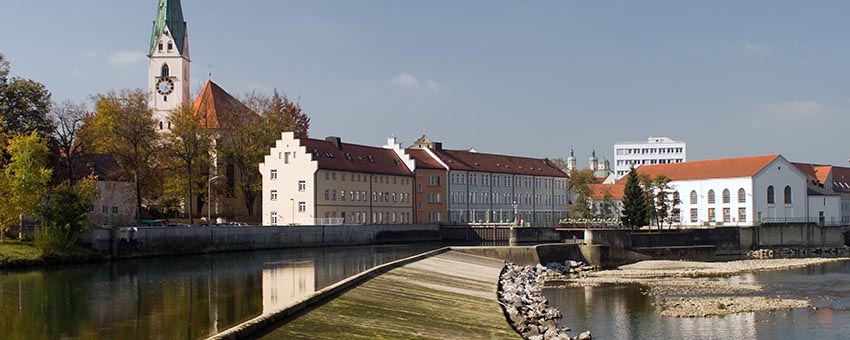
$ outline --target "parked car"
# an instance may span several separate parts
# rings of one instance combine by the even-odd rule
[[[247,223],[243,222],[230,222],[226,224],[229,226],[245,227],[249,226]]]
[[[182,223],[171,223],[167,226],[170,227],[192,227],[188,224]]]

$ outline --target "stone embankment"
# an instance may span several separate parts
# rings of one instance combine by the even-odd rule
[[[828,247],[806,248],[799,248],[761,249],[750,251],[747,253],[747,257],[759,259],[766,259],[778,257],[815,256],[847,256],[850,252],[850,247],[845,246],[843,247]]]
[[[587,340],[591,339],[590,331],[582,333],[576,338],[570,337],[568,333],[571,329],[567,327],[558,327],[562,316],[560,311],[549,306],[547,299],[543,296],[541,291],[544,284],[551,279],[563,279],[564,277],[593,269],[580,262],[572,261],[567,261],[563,264],[551,263],[544,266],[539,264],[535,266],[520,266],[507,262],[501,273],[499,283],[498,298],[510,323],[525,339],[534,340],[572,340],[576,339]]]

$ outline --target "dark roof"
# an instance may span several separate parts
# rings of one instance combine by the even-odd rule
[[[393,150],[347,143],[343,143],[334,137],[329,137],[330,140],[308,139],[300,139],[300,145],[306,147],[306,151],[312,154],[312,159],[317,161],[320,169],[345,171],[405,176],[412,176],[411,172]]]
[[[538,176],[561,177],[568,178],[567,174],[560,170],[547,159],[541,159],[502,155],[481,153],[469,151],[457,150],[432,150],[443,162],[453,170],[476,171],[498,173],[514,174]]]
[[[72,176],[74,180],[78,180],[87,177],[92,174],[96,175],[99,180],[108,181],[118,181],[122,180],[119,175],[120,167],[114,157],[108,154],[78,154],[73,159]],[[57,176],[62,180],[68,180],[64,167],[68,159],[64,157],[60,161],[63,165],[57,171]]]
[[[415,168],[434,169],[446,170],[445,167],[430,155],[423,149],[414,149],[406,149],[406,153],[415,161]]]
[[[846,193],[850,193],[850,168],[836,166],[832,166],[832,179],[833,183],[832,187],[835,192]]]
[[[200,124],[205,127],[217,129],[220,128],[225,128],[237,121],[247,119],[257,115],[241,102],[212,81],[208,81],[194,102],[193,107],[196,115],[202,115],[200,119]]]
[[[655,165],[646,165],[636,168],[637,174],[645,174],[653,178],[659,175],[664,175],[672,180],[690,180],[724,178],[731,178],[752,177],[776,159],[779,155],[775,154],[771,155],[722,159]],[[627,177],[623,177],[617,183],[625,183]]]

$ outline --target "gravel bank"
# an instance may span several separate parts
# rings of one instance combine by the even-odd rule
[[[848,258],[796,258],[794,259],[759,259],[722,262],[654,261],[646,261],[624,266],[614,270],[582,273],[580,277],[570,278],[566,277],[547,281],[548,287],[569,286],[594,286],[604,284],[639,284],[645,287],[644,293],[655,297],[656,311],[662,315],[677,317],[705,317],[746,312],[763,311],[810,307],[809,301],[805,300],[764,296],[763,288],[760,284],[750,282],[718,281],[716,277],[727,277],[751,272],[797,268],[826,263],[848,260]]]

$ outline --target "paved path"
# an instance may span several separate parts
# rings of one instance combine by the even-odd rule
[[[296,319],[284,324],[264,335],[261,339],[433,339],[437,340],[454,339],[522,339],[505,320],[496,298],[496,283],[504,262],[487,258],[450,251],[390,271],[370,280]]]

